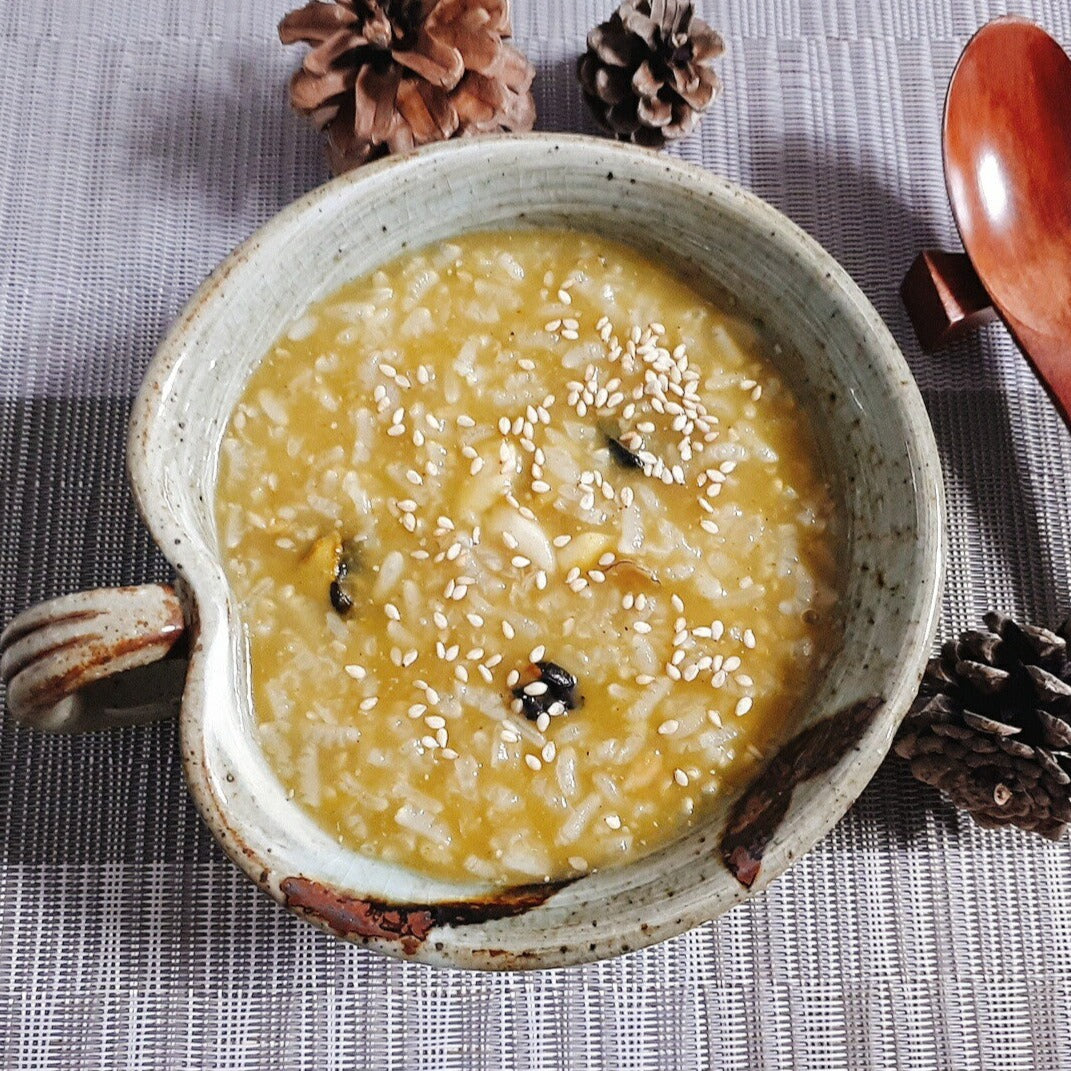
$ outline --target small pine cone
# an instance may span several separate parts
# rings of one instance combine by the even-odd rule
[[[1012,824],[1055,840],[1061,838],[1071,822],[1071,667],[1067,646],[1071,621],[1056,631],[1015,623],[1011,618],[990,611],[984,618],[986,630],[969,630],[945,644],[940,656],[928,664],[918,698],[899,731],[894,750],[909,762],[914,777],[938,788],[957,806],[966,810],[986,829]]]
[[[615,137],[649,147],[658,147],[691,132],[720,89],[720,83],[711,66],[724,50],[722,38],[695,14],[690,0],[625,0],[608,20],[589,31],[586,52],[578,61],[578,77],[586,101],[598,122]]]
[[[507,0],[315,0],[283,17],[278,29],[283,44],[303,42],[313,46],[289,85],[292,105],[327,133],[331,167],[337,174],[372,159],[435,141],[485,132],[531,130],[535,119],[535,105],[530,89],[535,70],[523,54],[505,42],[512,34]]]

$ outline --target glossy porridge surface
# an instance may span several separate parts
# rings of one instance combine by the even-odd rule
[[[837,643],[834,512],[803,413],[774,370],[774,348],[669,271],[625,246],[569,231],[470,234],[402,257],[309,310],[272,349],[249,382],[223,442],[216,509],[226,568],[245,616],[261,745],[290,794],[344,844],[449,879],[525,882],[561,877],[625,860],[665,842],[700,817],[706,801],[752,770],[769,742],[780,738]]]

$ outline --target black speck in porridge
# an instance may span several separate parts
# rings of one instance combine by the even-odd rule
[[[216,515],[227,571],[245,614],[261,745],[292,798],[352,849],[450,879],[510,883],[563,877],[633,858],[678,835],[777,738],[837,642],[833,509],[804,416],[767,358],[767,343],[666,270],[626,246],[571,232],[526,230],[471,235],[408,254],[311,308],[267,354],[236,408],[222,448]]]

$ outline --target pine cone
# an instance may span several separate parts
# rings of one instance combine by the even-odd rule
[[[375,158],[438,140],[496,130],[530,130],[535,120],[535,105],[530,89],[535,70],[522,53],[503,42],[512,34],[507,0],[315,0],[283,17],[278,36],[285,45],[301,41],[313,46],[290,83],[291,104],[327,132],[330,164],[336,174]]]
[[[1011,824],[1056,840],[1063,835],[1071,821],[1071,663],[1068,658],[1069,621],[1056,632],[1016,623],[1010,618],[990,611],[984,618],[987,630],[969,630],[945,644],[940,657],[929,662],[918,698],[901,728],[895,746],[896,753],[909,760],[913,776],[942,790],[956,806],[967,810],[986,829]]]
[[[578,62],[578,76],[585,98],[596,119],[611,135],[640,145],[655,147],[690,133],[721,87],[710,65],[725,50],[722,38],[697,16],[689,0],[625,0],[609,20],[591,30],[587,39],[588,49]]]

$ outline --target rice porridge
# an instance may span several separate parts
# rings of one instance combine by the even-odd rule
[[[344,845],[448,879],[514,883],[565,877],[642,855],[702,819],[706,802],[754,770],[766,747],[790,731],[794,713],[838,644],[834,507],[804,415],[772,366],[773,346],[673,274],[627,246],[570,231],[475,233],[410,254],[344,287],[292,324],[253,374],[222,443],[216,510],[225,566],[244,615],[261,745],[289,794]]]

